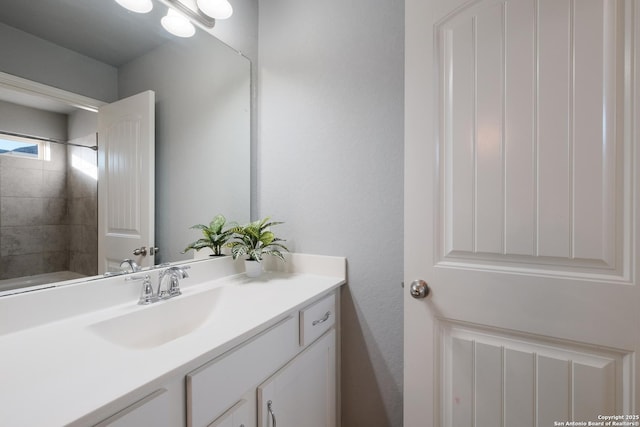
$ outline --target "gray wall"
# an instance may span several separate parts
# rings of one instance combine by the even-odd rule
[[[404,4],[402,0],[354,0],[346,2],[335,0],[267,0],[260,2],[258,196],[259,214],[287,222],[279,230],[295,251],[348,257],[348,287],[343,294],[342,351],[342,410],[344,427],[402,426],[402,336],[403,214],[403,74]]]
[[[193,253],[184,254],[180,253],[189,243],[201,237],[200,231],[188,229],[195,224],[207,224],[220,212],[230,221],[245,222],[249,220],[250,206],[250,104],[250,65],[248,61],[208,34],[200,33],[195,38],[168,43],[120,68],[119,73],[119,93],[124,97],[150,89],[156,92],[156,243],[160,248],[160,262],[193,258]]]
[[[103,101],[110,102],[117,100],[117,70],[113,67],[59,46],[29,34],[0,23],[0,71]]]
[[[258,55],[259,45],[258,40],[259,16],[258,0],[232,0],[234,12],[231,18],[217,21],[215,27],[210,31],[214,36],[246,57],[251,61],[251,103],[251,186],[252,190],[251,199],[251,218],[257,218],[257,174],[258,162],[256,154],[258,150],[257,119],[257,85]]]

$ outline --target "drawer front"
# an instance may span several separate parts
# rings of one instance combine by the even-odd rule
[[[274,372],[294,356],[298,349],[297,336],[297,323],[295,317],[289,317],[277,325],[245,343],[213,360],[205,365],[188,374],[186,378],[187,387],[187,423],[189,427],[205,427],[234,405],[245,392],[256,385]]]
[[[331,295],[327,296],[305,308],[300,311],[300,345],[304,347],[313,342],[334,325],[336,317],[336,298],[334,292]]]

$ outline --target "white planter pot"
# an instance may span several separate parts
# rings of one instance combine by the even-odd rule
[[[246,274],[247,276],[253,278],[258,277],[262,274],[263,268],[262,263],[252,260],[245,260],[245,266]]]

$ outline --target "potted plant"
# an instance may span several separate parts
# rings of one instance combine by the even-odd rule
[[[229,240],[233,236],[233,232],[231,229],[223,230],[226,220],[224,216],[219,214],[215,216],[208,226],[202,224],[198,224],[189,228],[194,229],[198,229],[202,231],[203,237],[189,244],[181,253],[185,253],[191,250],[199,251],[204,248],[209,248],[214,252],[209,256],[218,256],[222,255],[221,249]]]
[[[275,256],[285,261],[284,257],[281,251],[289,251],[282,243],[284,240],[276,237],[270,228],[283,222],[271,222],[269,216],[243,226],[238,226],[231,229],[233,236],[227,246],[231,248],[231,253],[234,260],[242,256],[246,256],[245,263],[247,275],[250,277],[255,277],[259,276],[262,270],[261,262],[264,255],[270,255]]]

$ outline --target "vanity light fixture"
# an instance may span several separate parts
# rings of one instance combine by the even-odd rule
[[[195,33],[195,28],[188,18],[181,14],[177,11],[171,8],[169,8],[166,16],[161,19],[161,24],[167,31],[176,36],[185,38],[192,37]]]
[[[215,23],[215,19],[203,13],[198,7],[195,0],[165,0],[169,5],[179,11],[194,22],[198,23],[200,25],[206,29],[210,29],[214,27]]]
[[[127,9],[134,12],[139,13],[147,13],[151,11],[153,7],[152,0],[115,0],[118,4]]]
[[[230,3],[226,0],[197,0],[197,5],[199,10],[205,14],[215,19],[226,19],[230,17],[233,13],[233,9]]]
[[[197,23],[206,29],[210,29],[214,27],[216,19],[228,19],[233,13],[233,8],[228,0],[165,0],[169,7],[167,15],[161,19],[161,23],[165,30],[178,37],[192,37],[195,33],[195,28],[192,22]],[[152,10],[153,6],[152,0],[114,0],[121,6],[131,11],[138,13],[146,13]]]

